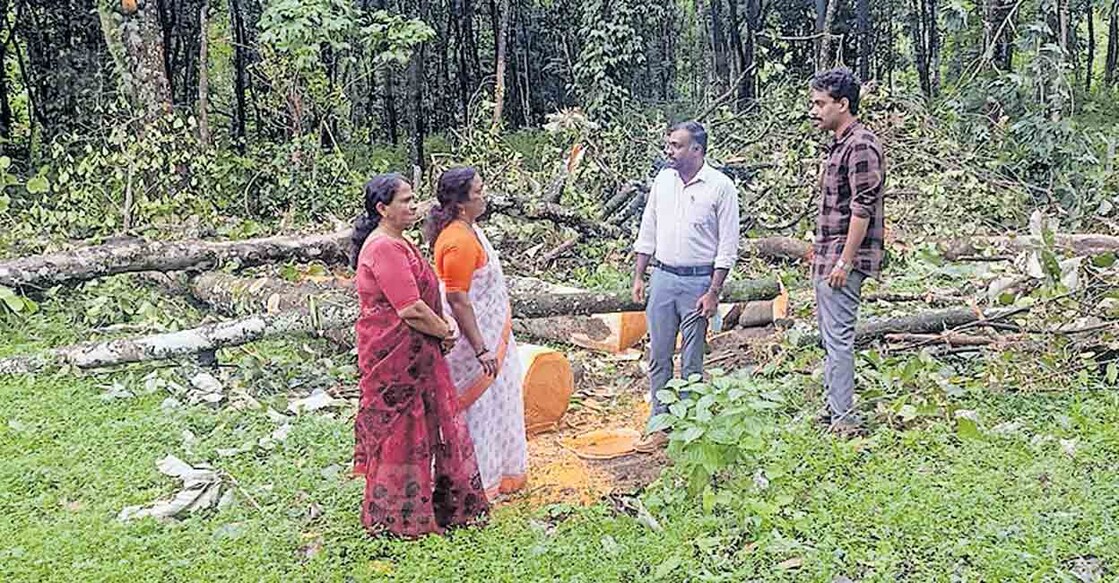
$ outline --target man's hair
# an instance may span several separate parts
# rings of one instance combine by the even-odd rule
[[[681,130],[687,131],[691,137],[692,142],[698,145],[703,153],[706,153],[708,140],[707,132],[701,124],[695,121],[684,121],[672,125],[669,129],[669,133]]]
[[[849,102],[849,109],[852,115],[858,115],[861,83],[852,70],[842,67],[816,73],[811,82],[811,88],[817,91],[827,92],[833,100],[838,101],[843,98],[847,98]]]

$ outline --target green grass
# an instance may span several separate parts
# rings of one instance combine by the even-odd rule
[[[255,443],[277,427],[262,410],[211,409],[202,405],[162,411],[163,390],[144,395],[141,372],[83,376],[49,374],[0,380],[0,581],[276,580],[339,581],[709,581],[780,580],[829,581],[840,574],[858,581],[944,581],[1073,580],[1068,570],[1078,556],[1099,559],[1111,578],[1119,571],[1119,397],[1113,392],[992,393],[974,390],[960,403],[980,413],[983,438],[959,439],[949,423],[927,422],[906,430],[879,427],[866,441],[844,442],[826,437],[798,417],[815,406],[802,397],[810,388],[806,375],[785,383],[792,407],[780,416],[782,430],[760,462],[771,481],[763,491],[753,485],[754,468],[741,468],[722,481],[735,503],[709,509],[685,495],[671,472],[646,495],[646,502],[664,528],[658,532],[605,504],[589,508],[502,506],[487,526],[409,543],[367,537],[359,525],[360,482],[347,479],[353,424],[345,410],[333,418],[308,414],[294,420],[290,436],[275,448],[220,458],[215,450]],[[155,462],[170,453],[192,463],[210,462],[234,476],[242,488],[233,507],[175,522],[117,522],[120,509],[171,495],[179,484],[156,471]],[[78,326],[50,306],[21,324],[6,323],[0,353],[8,354],[69,337]],[[295,363],[301,359],[297,343],[259,345],[255,351]],[[102,400],[104,386],[116,380],[139,393],[134,399]],[[999,434],[991,430],[1002,422],[1018,422],[1017,429]],[[1067,453],[1059,440],[1076,440],[1075,452]],[[782,568],[788,559],[801,559],[799,568]],[[307,515],[313,503],[322,509],[318,517]],[[197,437],[184,443],[184,430]]]

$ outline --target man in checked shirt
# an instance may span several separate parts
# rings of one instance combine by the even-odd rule
[[[857,119],[861,84],[849,69],[839,68],[818,73],[811,82],[811,117],[816,127],[834,134],[834,140],[821,175],[821,198],[813,248],[812,277],[816,295],[818,323],[825,352],[824,382],[831,431],[845,436],[859,431],[860,425],[852,405],[855,384],[854,357],[854,342],[861,287],[866,278],[878,278],[884,255],[884,207],[885,161],[878,138]]]

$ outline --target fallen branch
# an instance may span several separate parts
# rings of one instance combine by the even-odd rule
[[[202,275],[194,280],[192,287],[195,296],[224,313],[238,315],[266,310],[271,312],[305,308],[313,302],[331,301],[357,303],[352,288],[305,283],[295,284],[271,278],[251,279],[215,272]],[[641,311],[645,305],[633,302],[629,292],[597,292],[561,287],[545,282],[528,278],[508,278],[513,317],[519,319]],[[780,292],[776,279],[733,281],[725,287],[725,301],[729,303],[771,299],[778,296]]]
[[[263,339],[299,333],[321,333],[336,330],[345,332],[352,327],[361,311],[352,290],[344,287],[325,288],[309,284],[292,285],[278,280],[253,280],[220,273],[210,273],[195,279],[192,288],[199,298],[214,306],[234,313],[259,310],[260,302],[277,313],[251,315],[244,318],[171,333],[87,343],[45,351],[41,353],[0,359],[0,374],[27,374],[47,367],[69,365],[84,369],[169,359],[241,345]],[[633,302],[628,293],[614,292],[590,292],[579,290],[572,292],[544,294],[532,293],[511,293],[514,318],[531,318],[561,314],[582,315],[643,310],[643,305]],[[773,298],[780,292],[776,280],[733,282],[727,286],[727,297],[733,301]],[[519,281],[520,289],[539,286],[541,282]]]
[[[573,228],[584,236],[606,238],[615,238],[620,237],[625,233],[618,227],[587,218],[573,210],[557,204],[539,201],[532,201],[517,197],[505,195],[491,195],[488,200],[488,206],[489,212],[498,212],[504,214],[516,213],[516,217],[538,220],[546,220]]]
[[[933,294],[935,293],[915,294],[884,292],[873,293],[863,296],[862,300],[866,302],[894,303],[913,302],[919,302],[936,307],[942,307],[954,305],[965,304],[969,301],[968,297],[957,295]]]
[[[987,250],[995,251],[994,255],[1003,256],[1008,252],[1012,254],[1041,248],[1042,242],[1037,236],[1013,236],[1009,237],[975,237],[940,243],[941,254],[944,258],[954,261],[965,259],[982,259],[990,255],[983,252]],[[1054,242],[1056,249],[1078,255],[1093,255],[1111,252],[1119,252],[1119,236],[1099,234],[1057,234]]]
[[[45,289],[53,286],[76,283],[115,274],[148,271],[205,271],[233,261],[242,266],[255,266],[291,260],[301,262],[323,261],[327,263],[345,263],[348,258],[350,243],[350,230],[332,233],[303,236],[282,236],[235,241],[216,242],[195,240],[173,242],[153,241],[130,241],[82,248],[50,254],[32,256],[0,262],[0,285],[15,288]]]
[[[740,246],[740,254],[744,257],[757,257],[769,260],[795,262],[808,260],[812,247],[811,243],[796,238],[776,236],[750,239],[742,239]]]
[[[0,375],[25,374],[51,367],[68,365],[84,369],[151,361],[172,359],[227,347],[237,346],[263,339],[299,333],[307,333],[326,328],[338,328],[352,325],[358,313],[356,306],[349,302],[343,306],[320,305],[316,311],[296,310],[269,315],[257,315],[242,319],[208,325],[184,331],[87,343],[45,351],[41,353],[0,359]]]

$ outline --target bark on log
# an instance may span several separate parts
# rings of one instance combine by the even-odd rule
[[[865,344],[892,334],[939,334],[960,326],[979,322],[980,318],[976,311],[970,308],[953,308],[925,312],[913,315],[888,318],[873,319],[856,326],[855,344]],[[987,320],[998,319],[1009,313],[1010,309],[990,309],[982,312],[982,319]],[[797,344],[804,345],[819,344],[821,340],[817,333],[804,335]]]
[[[751,239],[742,239],[740,253],[744,257],[757,257],[768,260],[795,262],[808,260],[812,248],[811,244],[805,241],[789,237],[782,237],[776,236]]]
[[[308,333],[320,330],[351,326],[358,311],[356,306],[349,302],[344,305],[320,304],[316,310],[295,310],[269,315],[260,315],[176,332],[98,342],[93,342],[55,349],[36,354],[18,356],[0,359],[0,375],[27,374],[49,367],[68,365],[84,369],[150,361],[171,359],[249,343],[258,340],[297,333]]]
[[[246,267],[291,260],[303,262],[322,261],[331,264],[342,264],[348,261],[350,230],[344,230],[333,233],[302,236],[282,236],[236,241],[215,242],[194,240],[173,242],[151,241],[133,241],[81,248],[50,254],[26,257],[0,262],[0,285],[15,288],[32,288],[43,289],[58,285],[71,284],[115,274],[144,271],[203,271],[233,260]]]
[[[882,292],[878,293],[873,293],[863,296],[862,301],[867,302],[899,303],[906,302],[921,302],[933,307],[943,307],[955,305],[965,304],[969,301],[968,297],[960,295],[952,295],[928,293],[924,294],[912,294],[888,292]]]
[[[941,254],[944,258],[953,261],[966,257],[981,256],[985,250],[991,249],[997,252],[1014,253],[1041,248],[1041,242],[1037,236],[1017,236],[1015,237],[976,237],[940,243]],[[1110,252],[1119,252],[1119,236],[1099,234],[1058,234],[1055,238],[1055,245],[1057,249],[1077,255],[1092,255]]]
[[[352,289],[306,283],[294,284],[270,278],[252,279],[214,272],[197,277],[192,286],[195,296],[225,313],[238,315],[266,310],[281,311],[306,307],[314,300],[343,297],[351,303],[356,303]],[[510,296],[514,318],[524,319],[566,315],[586,315],[644,310],[644,305],[632,301],[629,292],[595,292],[555,286],[546,282],[524,278],[509,278]],[[771,299],[779,295],[779,287],[775,279],[732,282],[725,287],[725,301],[732,302]]]

